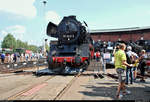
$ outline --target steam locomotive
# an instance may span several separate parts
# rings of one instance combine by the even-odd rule
[[[48,54],[48,60],[47,58],[48,64],[48,68],[53,71],[56,72],[61,73],[65,73],[66,69],[68,70],[77,69],[76,71],[79,72],[80,70],[81,69],[86,70],[86,69],[90,63],[90,61],[93,57],[94,55],[94,51],[90,34],[87,32],[86,28],[87,24],[84,22],[85,27],[83,24],[76,19],[76,16],[67,16],[69,17],[64,17],[58,26],[51,22],[50,21],[47,27],[47,35],[58,39],[57,41],[51,41],[50,44],[50,50]]]

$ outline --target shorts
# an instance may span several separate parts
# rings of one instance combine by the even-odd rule
[[[133,67],[133,71],[136,71],[136,67]]]
[[[118,75],[118,79],[120,83],[125,82],[126,78],[125,70],[121,68],[117,68],[116,71]]]

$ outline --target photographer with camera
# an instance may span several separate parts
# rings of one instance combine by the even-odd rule
[[[122,89],[124,96],[126,94],[130,94],[131,92],[127,90],[126,90],[125,86],[126,74],[125,76],[126,65],[128,67],[132,67],[133,65],[132,64],[128,64],[127,61],[126,54],[125,53],[126,45],[124,44],[120,44],[119,49],[115,54],[114,57],[115,55],[115,68],[118,75],[118,79],[119,83],[117,92],[116,97],[118,98],[122,98],[122,94],[120,92]]]

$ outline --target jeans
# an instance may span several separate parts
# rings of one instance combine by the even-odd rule
[[[127,66],[126,73],[126,84],[128,84],[129,80],[130,77],[130,82],[132,85],[133,81],[133,68],[128,68]]]
[[[99,62],[99,57],[96,57],[96,61]]]
[[[104,74],[106,73],[106,60],[104,60],[104,62],[102,66]]]

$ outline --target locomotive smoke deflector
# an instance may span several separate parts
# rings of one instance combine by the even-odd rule
[[[53,37],[58,38],[57,29],[57,25],[53,24],[55,23],[49,22],[48,26],[47,27],[47,35]]]

